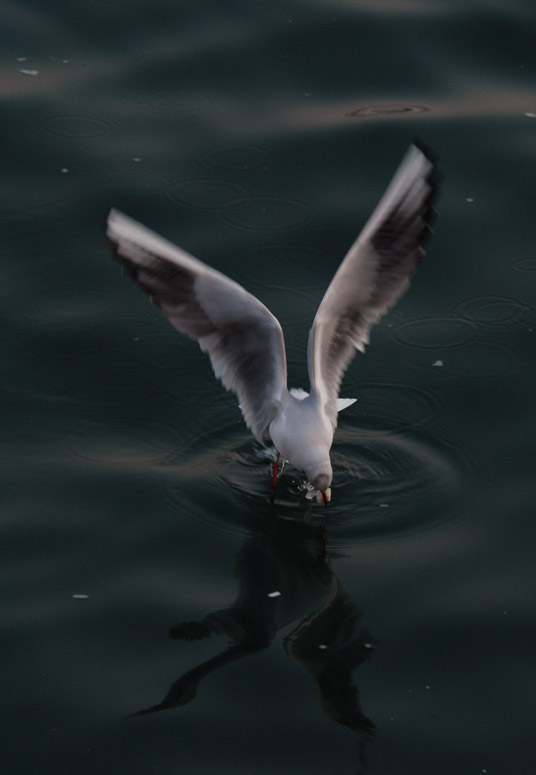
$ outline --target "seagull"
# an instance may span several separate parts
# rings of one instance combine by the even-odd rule
[[[316,492],[317,502],[327,504],[331,499],[332,469],[330,454],[338,413],[356,400],[339,398],[339,389],[344,374],[357,349],[364,353],[371,327],[392,307],[409,286],[409,280],[423,256],[425,244],[430,235],[438,187],[435,161],[427,149],[412,143],[374,211],[337,270],[321,302],[309,332],[307,357],[310,391],[287,389],[287,367],[283,331],[277,319],[258,299],[233,280],[205,264],[136,221],[114,209],[109,212],[106,232],[115,254],[128,273],[179,332],[197,340],[202,351],[208,353],[215,375],[226,389],[236,394],[246,424],[261,445],[269,436],[277,451],[272,482],[276,487],[280,457],[302,471]]]

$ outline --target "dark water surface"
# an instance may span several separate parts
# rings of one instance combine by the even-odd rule
[[[3,406],[2,487],[3,773],[99,773],[293,774],[533,773],[535,715],[535,414],[536,8],[532,2],[419,0],[248,2],[88,0],[76,2],[3,2],[1,236]],[[410,291],[374,331],[366,356],[358,354],[344,381],[343,395],[359,398],[343,415],[334,447],[335,484],[329,511],[304,500],[299,477],[289,469],[270,508],[270,457],[248,435],[233,397],[220,390],[196,344],[178,336],[112,262],[101,230],[110,205],[120,208],[245,285],[279,317],[286,333],[291,385],[306,385],[306,335],[322,293],[415,134],[437,151],[445,178],[434,239]]]

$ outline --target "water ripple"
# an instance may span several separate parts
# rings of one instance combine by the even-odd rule
[[[199,164],[210,169],[238,172],[260,169],[268,164],[271,158],[270,152],[261,147],[246,145],[224,145],[203,151],[197,158]]]
[[[412,386],[395,383],[371,383],[360,383],[357,392],[358,401],[354,410],[361,426],[377,428],[387,427],[391,429],[416,428],[424,427],[437,420],[440,415],[440,403],[436,396],[430,391]]]
[[[347,543],[384,540],[395,535],[412,535],[460,517],[455,504],[461,500],[464,483],[464,467],[461,461],[469,462],[469,455],[444,440],[413,432],[404,434],[351,428],[340,432],[333,450],[333,461],[335,477],[333,518],[340,523],[334,537],[336,542]]]
[[[169,179],[164,176],[149,170],[144,170],[134,169],[126,171],[112,173],[104,178],[104,188],[111,193],[122,196],[130,194],[141,189],[148,193],[159,193],[169,186]]]
[[[100,118],[96,117],[76,115],[65,115],[49,118],[44,122],[42,129],[45,133],[56,137],[76,139],[84,139],[102,136],[113,131],[114,125],[110,122]]]
[[[180,436],[167,426],[157,422],[153,422],[140,418],[134,423],[126,423],[119,418],[105,420],[91,420],[76,426],[71,430],[67,439],[68,450],[72,457],[95,464],[107,470],[111,467],[131,473],[137,471],[143,474],[154,467],[166,461],[182,444]]]
[[[244,257],[247,268],[255,269],[256,265],[271,267],[275,257],[282,267],[295,269],[302,273],[307,272],[307,287],[319,283],[325,287],[329,280],[329,273],[325,268],[331,266],[334,274],[341,260],[333,256],[329,251],[303,243],[289,242],[274,242],[256,244],[240,251],[239,255]],[[252,282],[259,283],[258,272],[251,271]],[[294,287],[289,283],[289,288]]]
[[[0,217],[3,221],[14,216],[22,216],[46,212],[61,201],[61,187],[39,180],[26,179],[23,187],[5,184],[0,190]]]
[[[394,338],[404,345],[415,348],[444,349],[456,348],[471,341],[476,333],[476,329],[473,323],[453,317],[428,317],[399,324],[392,329]]]
[[[39,373],[39,388],[43,394],[62,392],[77,400],[83,400],[87,411],[94,409],[101,411],[103,398],[111,406],[121,407],[125,401],[125,397],[135,391],[142,411],[142,397],[150,401],[162,385],[166,385],[167,376],[166,363],[152,362],[150,372],[139,356],[136,343],[122,339],[112,343],[106,330],[87,327],[70,328],[64,325],[42,325],[21,336],[17,345],[22,361]]]
[[[536,258],[524,258],[517,261],[513,264],[514,268],[518,271],[525,272],[536,272]]]
[[[530,310],[528,306],[516,299],[498,296],[478,296],[464,300],[456,309],[459,318],[472,322],[489,326],[515,326],[529,316]]]
[[[171,186],[168,192],[168,199],[177,204],[199,210],[219,210],[235,206],[250,193],[247,187],[237,183],[221,180],[204,180],[196,179],[178,182]]]
[[[303,224],[311,220],[312,215],[309,206],[303,202],[279,197],[256,196],[248,199],[237,205],[221,216],[224,221],[232,226],[254,230],[280,230],[292,228]]]
[[[450,352],[444,363],[442,372],[445,376],[449,376],[466,380],[487,380],[493,378],[498,378],[512,372],[515,359],[514,353],[508,348],[499,345],[477,342],[460,348],[455,351]]]
[[[274,517],[298,520],[311,520],[329,523],[334,541],[346,545],[354,542],[384,540],[392,535],[416,533],[458,517],[459,513],[453,506],[461,497],[465,468],[475,465],[467,451],[453,448],[451,443],[415,432],[401,434],[351,427],[338,431],[332,453],[334,472],[333,499],[328,510],[307,498],[309,494],[303,475],[289,466],[281,475],[272,504],[271,468],[275,455],[273,448],[263,449],[251,439],[244,428],[236,426],[207,432],[181,448],[180,455],[182,461],[167,468],[162,496],[167,506],[175,513],[184,513],[213,532],[245,534],[244,511],[272,509]]]
[[[398,118],[402,116],[411,116],[418,115],[429,112],[430,108],[425,106],[401,104],[386,103],[360,107],[345,114],[349,117],[360,118],[375,118],[379,117],[383,118],[392,116]]]
[[[177,89],[170,88],[153,92],[146,94],[138,94],[125,97],[120,101],[125,105],[132,107],[160,111],[170,111],[181,113],[196,114],[210,109],[210,103],[208,99],[204,94],[200,93]]]

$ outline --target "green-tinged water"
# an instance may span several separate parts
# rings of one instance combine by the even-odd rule
[[[419,0],[250,2],[86,0],[76,3],[6,1],[3,5],[0,237],[2,400],[1,620],[4,682],[2,768],[5,773],[259,775],[479,775],[533,775],[536,764],[532,741],[536,717],[530,692],[535,678],[535,414],[536,8],[532,2]],[[433,240],[408,293],[374,330],[366,355],[355,356],[341,393],[359,400],[342,415],[333,450],[335,477],[329,509],[304,501],[298,472],[287,469],[270,505],[270,456],[248,434],[233,396],[224,392],[196,344],[179,336],[111,261],[103,230],[108,208],[117,207],[232,277],[260,298],[282,322],[286,338],[291,385],[306,387],[306,335],[323,292],[414,137],[435,149],[444,178]]]

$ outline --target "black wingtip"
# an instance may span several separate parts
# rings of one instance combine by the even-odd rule
[[[432,187],[433,191],[432,196],[432,201],[435,201],[441,193],[441,184],[445,177],[439,167],[439,154],[419,136],[414,136],[412,142],[412,143],[418,150],[422,152],[427,159],[433,166],[433,167],[428,177],[428,181]]]
[[[433,166],[427,176],[427,181],[430,187],[430,191],[426,201],[426,229],[422,236],[422,243],[424,247],[433,233],[433,226],[438,216],[438,212],[435,207],[436,204],[441,195],[444,176],[438,165],[439,159],[439,154],[418,136],[413,136],[412,143],[426,158]]]
[[[412,144],[416,146],[426,157],[434,166],[437,164],[439,158],[437,152],[428,145],[419,135],[415,135],[412,140]]]

